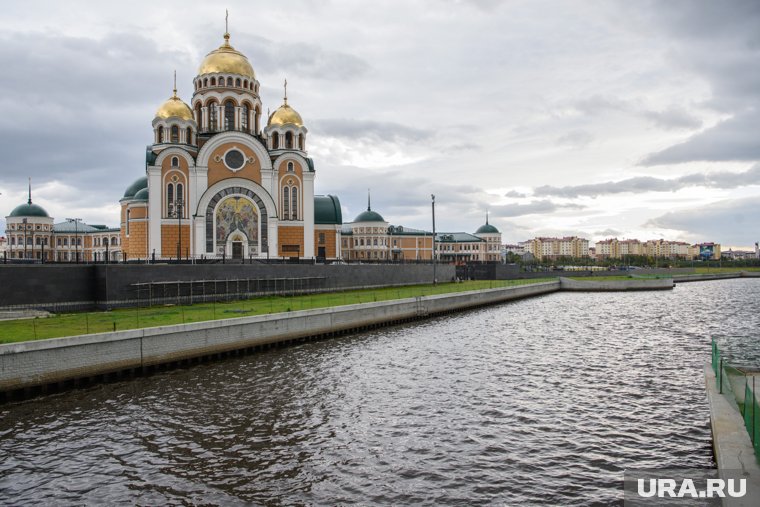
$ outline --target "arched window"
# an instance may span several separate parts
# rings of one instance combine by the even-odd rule
[[[184,208],[185,202],[184,198],[183,185],[180,183],[176,183],[176,196],[177,200],[176,205],[179,206],[178,212],[184,219]]]
[[[289,191],[289,187],[283,187],[283,219],[288,221],[289,217],[290,204]]]
[[[177,157],[172,157],[171,162],[171,166],[174,167],[179,167],[179,158]]]
[[[258,135],[259,129],[259,125],[260,111],[258,107],[258,105],[255,110],[254,117],[254,133]]]
[[[233,85],[233,79],[230,77],[228,77],[227,80],[227,86],[232,87]]]
[[[290,172],[294,172],[294,165],[292,161],[289,161],[287,164],[287,171]]]
[[[196,122],[200,130],[201,127],[202,128],[203,123],[202,122],[202,109],[201,104],[200,102],[196,104],[195,117]]]
[[[203,86],[206,87],[208,86],[208,78],[204,78],[203,82]]]
[[[244,80],[243,85],[243,87],[247,89],[249,88],[249,84],[247,80]]]
[[[272,138],[272,148],[275,149],[279,149],[279,134],[276,132],[274,132]]]
[[[233,101],[227,101],[224,106],[224,130],[233,130],[235,125],[235,107]]]
[[[212,86],[216,86],[216,78],[214,77],[212,77],[210,81],[211,85]]]
[[[163,126],[159,126],[157,132],[157,141],[158,143],[162,143],[164,139],[164,130]]]
[[[235,85],[236,87],[240,87],[241,85],[241,79],[239,78],[238,77],[235,81]]]
[[[248,130],[249,124],[250,109],[248,105],[249,104],[244,104],[242,108],[241,124],[241,128],[246,131]]]
[[[178,126],[174,125],[171,128],[171,142],[174,143],[178,143],[179,141],[179,130]]]
[[[168,183],[166,189],[166,213],[167,217],[171,213],[174,201],[174,183]]]
[[[291,132],[287,132],[285,136],[285,139],[286,149],[292,149],[293,147],[293,135]]]
[[[295,186],[291,190],[292,208],[291,206],[292,220],[298,220],[298,190]]]
[[[258,82],[255,86],[255,91],[258,95],[259,91],[259,86]]]
[[[216,131],[218,127],[218,107],[215,102],[211,102],[208,107],[209,111],[209,129],[212,131]]]
[[[192,130],[189,126],[187,129],[186,127],[186,144],[192,144]]]
[[[109,246],[109,240],[106,236],[106,238],[103,238],[103,246]]]
[[[126,221],[126,226],[125,235],[128,237],[130,233],[130,228],[131,210],[127,208],[126,214],[126,218],[125,223]],[[60,242],[60,237],[59,240]]]

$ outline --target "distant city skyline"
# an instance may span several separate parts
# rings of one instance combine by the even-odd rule
[[[128,7],[77,1],[63,3],[33,1],[6,5],[0,24],[3,112],[0,122],[0,147],[7,158],[0,174],[0,219],[26,200],[27,178],[32,177],[33,199],[55,217],[78,216],[86,222],[119,226],[119,199],[127,185],[145,173],[144,147],[152,141],[151,121],[158,106],[170,96],[176,69],[178,93],[186,102],[192,94],[192,79],[206,53],[219,45],[228,8],[232,44],[248,56],[261,83],[263,107],[273,110],[282,102],[282,83],[287,77],[289,102],[300,112],[310,133],[309,151],[318,171],[316,193],[339,195],[347,223],[366,208],[366,188],[372,188],[372,204],[391,224],[430,229],[430,193],[436,194],[436,223],[441,230],[472,232],[486,220],[500,229],[505,244],[542,236],[582,236],[594,242],[610,237],[722,243],[724,249],[750,248],[759,240],[760,150],[756,132],[760,131],[760,8],[755,1],[552,2],[548,1],[354,2],[263,4],[233,1],[226,5],[134,2]]]

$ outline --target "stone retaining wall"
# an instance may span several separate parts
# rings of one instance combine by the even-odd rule
[[[450,312],[558,291],[560,286],[559,282],[547,282],[528,285],[342,306],[327,308],[195,323],[0,345],[0,392],[58,383],[77,378],[89,377],[127,370],[132,370],[205,356],[273,344],[398,323]]]

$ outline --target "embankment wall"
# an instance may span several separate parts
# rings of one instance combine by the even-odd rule
[[[521,286],[429,296],[284,313],[124,331],[0,345],[0,393],[129,370],[142,370],[148,367],[259,347],[409,321],[434,315],[559,291],[560,283],[556,281]]]

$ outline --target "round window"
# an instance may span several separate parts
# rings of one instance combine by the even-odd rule
[[[238,170],[242,168],[245,162],[245,158],[242,152],[233,149],[229,151],[225,154],[224,160],[227,167],[233,170]]]

